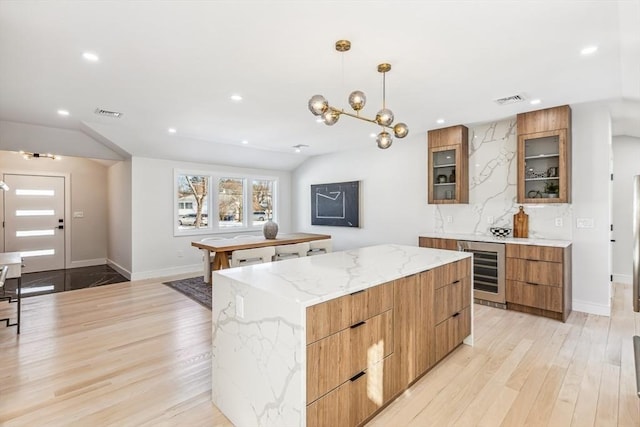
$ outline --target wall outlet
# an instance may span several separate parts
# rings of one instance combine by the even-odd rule
[[[84,212],[82,211],[76,211],[73,213],[73,217],[76,218],[83,218],[84,216]]]
[[[244,298],[240,295],[236,295],[235,300],[235,312],[237,317],[240,318],[244,318]]]
[[[555,226],[558,227],[562,227],[563,225],[563,221],[562,217],[559,217],[555,218]]]
[[[453,223],[453,217],[451,216],[447,216],[446,218],[446,222],[449,223]]]
[[[488,216],[487,219],[487,223],[489,224],[493,224],[494,222],[494,217],[492,216]]]
[[[177,257],[179,258],[181,258],[185,255],[184,254],[183,250],[178,250],[177,253]]]

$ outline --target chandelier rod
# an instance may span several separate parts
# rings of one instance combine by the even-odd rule
[[[328,108],[332,111],[333,111],[339,114],[343,114],[347,116],[368,122],[373,123],[387,129],[393,129],[393,127],[380,124],[374,119],[370,119],[356,114],[360,113],[359,112],[355,114],[349,112],[342,109],[334,108],[336,107],[329,106]]]

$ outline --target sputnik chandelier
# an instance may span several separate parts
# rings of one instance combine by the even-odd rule
[[[396,138],[403,138],[407,136],[409,129],[405,123],[398,123],[392,126],[394,119],[394,115],[392,111],[386,107],[386,82],[385,77],[387,72],[391,70],[391,65],[387,63],[378,64],[377,70],[382,74],[383,87],[382,92],[383,105],[382,103],[382,109],[377,112],[375,119],[370,119],[359,115],[361,111],[364,107],[366,103],[366,95],[360,90],[353,91],[349,96],[348,101],[355,114],[330,106],[327,100],[321,95],[315,95],[311,97],[308,103],[309,110],[316,116],[320,116],[326,125],[331,126],[337,122],[342,114],[351,117],[369,122],[381,126],[382,130],[376,137],[376,141],[379,148],[386,149],[392,145],[393,139],[387,129],[392,130]],[[335,45],[336,51],[344,53],[350,50],[351,44],[349,40],[338,40]]]

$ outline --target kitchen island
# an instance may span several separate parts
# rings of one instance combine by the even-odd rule
[[[212,402],[237,426],[358,425],[373,415],[462,342],[472,343],[470,254],[398,245],[380,245],[347,251],[218,271],[213,273]]]

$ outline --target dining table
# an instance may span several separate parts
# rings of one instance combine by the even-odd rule
[[[233,251],[238,250],[291,244],[330,239],[331,235],[308,233],[289,233],[285,234],[279,234],[273,239],[267,239],[260,235],[226,238],[217,240],[207,239],[205,242],[201,241],[193,241],[192,246],[207,252],[204,258],[204,279],[207,283],[211,283],[211,271],[229,268],[229,259]],[[212,252],[214,254],[213,267],[210,261]]]

